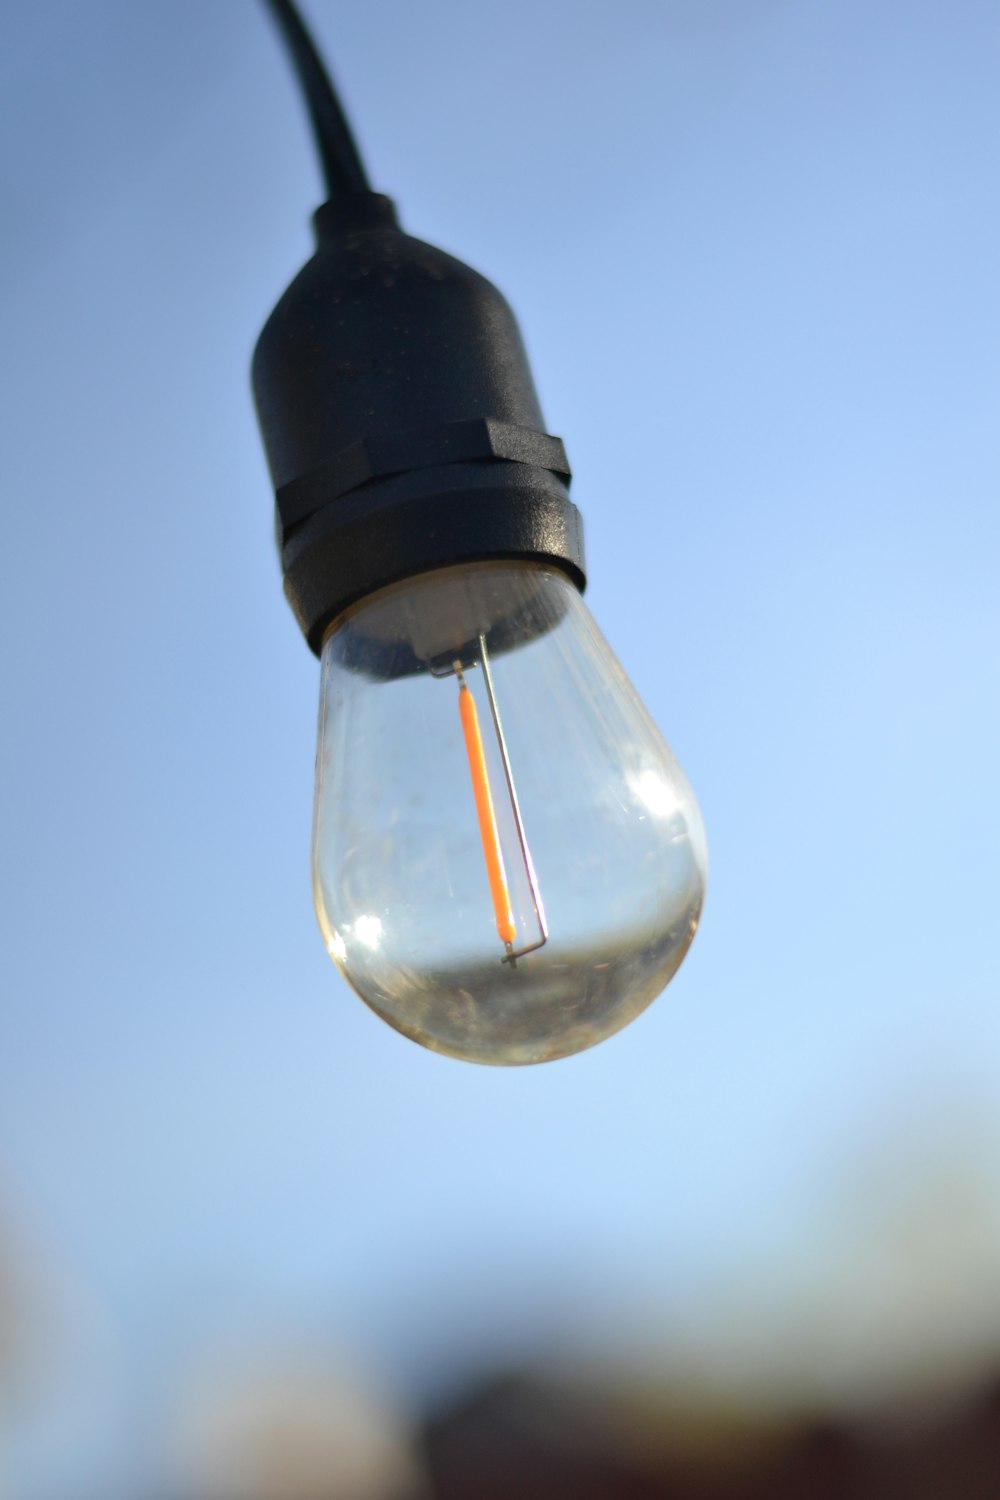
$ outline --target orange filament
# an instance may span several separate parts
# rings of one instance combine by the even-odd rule
[[[475,700],[463,680],[459,692],[459,705],[484,854],[494,908],[497,930],[501,940],[509,948],[514,944],[516,930],[489,780]]]

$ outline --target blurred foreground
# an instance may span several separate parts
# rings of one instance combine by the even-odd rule
[[[1000,1196],[996,1192],[994,1140],[977,1113],[952,1105],[900,1117],[826,1174],[796,1227],[750,1257],[726,1244],[679,1301],[666,1295],[678,1276],[664,1260],[656,1286],[637,1278],[626,1298],[607,1279],[571,1285],[562,1323],[545,1324],[545,1304],[558,1305],[574,1268],[568,1243],[561,1284],[552,1266],[520,1263],[507,1246],[495,1264],[438,1243],[439,1282],[415,1282],[405,1244],[398,1247],[397,1273],[439,1341],[413,1351],[409,1376],[402,1350],[414,1334],[397,1320],[390,1359],[351,1353],[329,1308],[264,1326],[259,1305],[227,1329],[218,1324],[219,1291],[196,1309],[175,1307],[140,1361],[82,1285],[8,1231],[0,1255],[0,1495],[11,1500],[348,1500],[783,1500],[977,1500],[1000,1495]],[[487,1309],[497,1313],[507,1339],[479,1322]]]
[[[182,1489],[183,1500],[512,1500],[832,1500],[992,1500],[1000,1488],[1000,1372],[992,1385],[957,1404],[851,1421],[685,1404],[681,1394],[561,1386],[525,1376],[486,1384],[449,1407],[405,1442],[391,1426],[372,1425],[371,1415],[349,1399],[325,1413],[307,1394],[298,1405],[258,1409],[247,1427],[218,1428],[218,1450],[196,1485]]]
[[[791,1419],[774,1412],[768,1420],[733,1409],[689,1409],[637,1393],[600,1398],[596,1392],[576,1396],[519,1381],[486,1389],[430,1426],[424,1439],[434,1500],[556,1500],[764,1500],[939,1500],[995,1497],[1000,1489],[1000,1379],[961,1407],[890,1421],[855,1422]]]

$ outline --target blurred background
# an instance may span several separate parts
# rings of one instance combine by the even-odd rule
[[[389,1500],[398,1496],[987,1495],[1000,1458],[1000,1016],[998,1012],[1000,315],[1000,14],[989,0],[505,0],[311,0],[306,11],[339,81],[375,185],[396,197],[405,227],[481,269],[510,297],[525,335],[550,429],[565,437],[587,526],[591,607],[700,794],[714,864],[704,927],[672,987],[635,1025],[592,1052],[530,1070],[494,1071],[424,1053],[371,1016],[330,966],[310,908],[309,842],[318,670],[281,596],[269,486],[249,395],[248,360],[260,325],[309,250],[320,180],[294,80],[267,15],[250,0],[10,0],[0,17],[3,550],[0,592],[0,1494],[19,1500],[176,1496]]]

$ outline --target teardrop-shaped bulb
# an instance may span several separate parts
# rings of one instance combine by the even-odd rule
[[[369,596],[334,623],[324,643],[313,852],[314,895],[329,953],[362,999],[394,1028],[434,1051],[485,1063],[522,1065],[585,1050],[638,1016],[672,978],[692,941],[702,907],[707,865],[702,821],[689,784],[569,579],[558,570],[525,562],[483,562],[429,572]]]

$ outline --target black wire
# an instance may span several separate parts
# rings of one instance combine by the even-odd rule
[[[304,93],[328,191],[331,197],[347,193],[362,193],[371,191],[367,175],[351,130],[331,79],[312,39],[296,7],[291,0],[264,0],[280,29]]]

